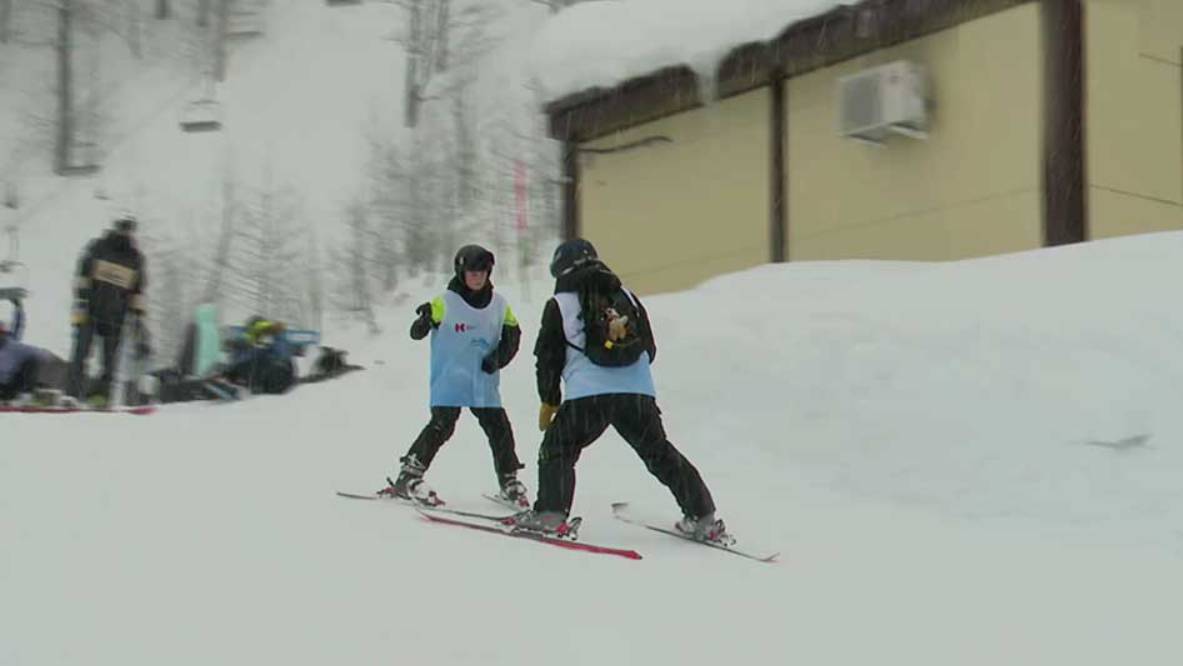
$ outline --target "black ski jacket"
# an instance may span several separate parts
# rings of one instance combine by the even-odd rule
[[[144,292],[146,287],[145,260],[129,236],[111,231],[101,238],[93,240],[87,247],[79,261],[76,278],[76,307],[84,311],[93,319],[110,322],[121,322],[129,310],[141,315],[144,310]]]

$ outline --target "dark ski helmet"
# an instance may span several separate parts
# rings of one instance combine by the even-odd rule
[[[576,238],[564,242],[559,245],[554,254],[550,266],[551,277],[557,278],[568,273],[586,263],[598,259],[598,255],[594,246],[587,240],[580,238]]]
[[[493,253],[482,246],[476,245],[466,245],[459,249],[454,259],[454,270],[457,278],[464,281],[464,271],[484,271],[491,274],[495,262]]]
[[[137,221],[134,215],[129,214],[122,214],[116,217],[113,222],[112,227],[116,232],[128,235],[132,234],[136,231]]]

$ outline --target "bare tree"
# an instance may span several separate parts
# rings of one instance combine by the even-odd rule
[[[408,191],[405,186],[408,168],[404,165],[399,147],[381,139],[372,131],[369,140],[370,157],[367,171],[370,175],[368,200],[354,204],[362,209],[371,211],[370,218],[375,220],[374,224],[364,226],[375,250],[379,282],[383,291],[390,291],[396,287],[401,259],[399,244],[405,237],[406,223],[409,218]],[[351,209],[348,213],[351,232],[357,234],[362,227],[356,212]]]
[[[340,300],[346,311],[357,315],[367,322],[371,332],[375,333],[379,331],[374,314],[371,278],[373,273],[371,269],[376,257],[380,255],[372,241],[376,235],[369,225],[366,202],[362,199],[350,203],[346,211],[346,221],[349,231],[349,239],[345,245],[335,253],[334,265],[344,269],[340,284]]]
[[[152,331],[153,347],[157,359],[176,359],[183,344],[186,327],[192,319],[196,306],[203,301],[201,291],[195,288],[193,276],[198,273],[203,256],[201,239],[189,233],[187,237],[177,238],[169,236],[141,239],[141,247],[152,267],[154,278],[149,284],[149,302],[155,305],[149,309],[149,325]],[[184,225],[187,230],[200,229],[199,225]]]
[[[100,137],[104,126],[103,100],[110,93],[101,79],[100,55],[106,35],[114,34],[124,41],[133,55],[140,58],[142,38],[138,4],[129,0],[42,0],[34,5],[52,13],[55,25],[53,38],[44,43],[35,39],[31,43],[37,45],[48,44],[53,48],[56,70],[53,85],[53,170],[60,175],[91,173],[99,168]],[[80,63],[87,67],[81,72],[76,68]],[[43,119],[50,114],[36,113]]]
[[[406,16],[406,31],[400,39],[406,55],[404,82],[404,125],[413,128],[419,124],[420,108],[424,102],[442,97],[427,92],[434,78],[446,71],[472,64],[491,47],[493,42],[486,29],[499,12],[498,6],[473,0],[446,0],[393,0],[404,9]]]
[[[300,320],[318,330],[323,328],[325,301],[324,273],[320,250],[319,237],[313,224],[306,220],[304,236],[306,240],[305,257],[308,262],[302,274],[305,291],[303,302],[307,311],[301,314]]]
[[[55,172],[61,175],[66,174],[71,165],[72,149],[74,138],[74,115],[72,54],[74,49],[73,40],[74,0],[59,0],[58,13],[58,26],[56,47],[57,59],[57,131],[55,139],[54,162]]]
[[[0,43],[8,43],[11,37],[11,22],[12,16],[13,0],[0,0]]]
[[[221,210],[221,223],[218,239],[204,296],[204,302],[217,303],[221,300],[224,277],[229,269],[234,236],[234,217],[237,206],[234,183],[231,175],[228,171],[223,178]]]
[[[227,67],[227,42],[226,38],[229,22],[229,0],[215,0],[217,4],[216,26],[214,28],[214,79],[220,82],[225,80]]]

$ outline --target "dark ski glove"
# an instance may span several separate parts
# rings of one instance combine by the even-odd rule
[[[431,330],[434,324],[432,317],[432,309],[430,303],[423,303],[415,310],[419,317],[411,324],[410,334],[413,339],[418,340],[424,338]]]
[[[482,360],[481,367],[482,371],[488,374],[496,373],[499,368],[496,356],[496,352],[493,353],[487,356]]]

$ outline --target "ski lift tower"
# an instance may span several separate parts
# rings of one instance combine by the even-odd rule
[[[223,124],[222,107],[213,94],[212,85],[207,88],[206,95],[187,104],[180,120],[180,126],[183,132],[194,133],[221,131]]]
[[[27,266],[19,260],[19,228],[14,220],[5,225],[4,232],[7,242],[7,248],[4,258],[0,259],[0,298],[4,299],[15,298],[23,298],[27,296],[28,270]],[[9,181],[4,183],[3,198],[3,208],[14,211],[20,206],[14,182]]]
[[[256,37],[264,34],[265,20],[266,0],[225,0],[228,4],[227,10],[226,35],[230,37]]]
[[[188,103],[182,112],[179,124],[182,131],[189,133],[199,133],[221,131],[223,124],[223,113],[221,105],[217,100],[216,88],[218,52],[221,48],[221,27],[216,28],[206,28],[210,35],[205,41],[203,71],[204,92],[202,96]]]

